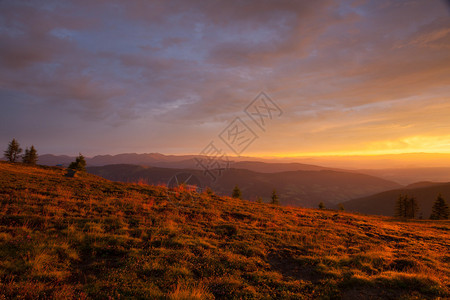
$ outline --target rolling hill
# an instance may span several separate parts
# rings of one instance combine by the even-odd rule
[[[419,206],[419,213],[425,218],[429,218],[433,204],[440,192],[447,202],[450,200],[450,183],[419,182],[419,183],[412,184],[400,189],[396,189],[375,194],[370,196],[354,199],[343,203],[344,207],[348,210],[369,214],[392,216],[394,215],[395,207],[396,202],[400,194],[406,194],[417,199]]]
[[[192,174],[200,181],[202,186],[208,186],[221,195],[229,195],[236,184],[239,186],[245,198],[250,199],[256,199],[259,195],[268,203],[272,192],[275,187],[283,205],[288,205],[308,207],[317,207],[319,202],[323,202],[328,206],[355,198],[370,195],[378,192],[400,187],[396,183],[368,175],[355,173],[320,169],[316,171],[293,171],[273,173],[261,173],[243,169],[236,169],[232,168],[222,172],[215,182],[211,181],[201,170],[177,169],[160,168],[131,165],[109,165],[100,167],[89,167],[88,172],[111,180],[125,182],[144,182],[150,184],[167,184],[172,177],[177,174],[188,173]]]
[[[190,192],[180,188],[169,190],[165,187],[114,182],[89,174],[77,173],[75,177],[67,177],[65,168],[31,167],[0,162],[0,298],[46,299],[50,298],[65,299],[292,299],[434,299],[450,297],[450,259],[449,252],[450,225],[448,221],[421,221],[399,222],[391,218],[359,215],[344,212],[282,207],[217,196],[207,193]]]

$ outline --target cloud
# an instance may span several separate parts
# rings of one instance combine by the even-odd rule
[[[397,47],[418,46],[422,47],[433,48],[440,50],[449,49],[450,45],[450,20],[446,17],[442,17],[437,19],[430,23],[423,26],[408,39],[399,44]]]
[[[430,121],[409,109],[411,104],[428,107],[430,101],[440,102],[441,96],[448,92],[450,65],[448,13],[443,2],[415,1],[206,1],[100,1],[45,1],[39,4],[23,1],[0,1],[0,84],[3,97],[14,95],[11,99],[1,99],[18,114],[18,118],[26,120],[31,112],[18,107],[40,104],[39,117],[50,125],[53,116],[59,112],[73,122],[86,122],[83,128],[112,128],[118,132],[146,132],[144,126],[171,128],[158,131],[160,140],[180,140],[179,135],[172,125],[183,126],[185,135],[194,134],[199,136],[220,131],[227,122],[240,115],[247,104],[263,89],[267,92],[284,108],[283,123],[274,126],[281,134],[268,133],[266,138],[279,141],[268,146],[271,151],[277,151],[274,147],[302,147],[291,137],[296,134],[302,139],[310,139],[311,149],[326,148],[326,137],[332,135],[336,147],[349,148],[353,142],[366,143],[371,139],[365,131],[377,136],[397,120],[399,125],[390,131],[395,137],[414,136],[414,129],[422,135],[429,131]],[[405,120],[414,117],[416,121],[408,128]],[[439,110],[429,110],[431,115],[442,116]],[[296,128],[296,132],[282,133],[289,127]],[[449,112],[450,107],[442,106],[441,111]],[[440,129],[432,129],[435,136]],[[8,113],[2,110],[0,117]]]

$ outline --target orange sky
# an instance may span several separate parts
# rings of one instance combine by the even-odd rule
[[[0,1],[0,106],[0,144],[5,146],[14,137],[25,146],[34,144],[40,154],[49,153],[74,155],[80,152],[86,155],[129,153],[199,154],[212,140],[227,155],[237,154],[219,136],[238,117],[257,137],[238,154],[248,156],[301,157],[364,155],[410,153],[450,153],[450,11],[446,1],[436,0],[404,1],[385,0],[381,1],[226,1],[210,4],[193,1],[155,1],[129,1],[112,4],[103,2],[79,1],[28,3],[17,1]],[[282,111],[265,120],[264,128],[259,127],[244,110],[262,90]]]

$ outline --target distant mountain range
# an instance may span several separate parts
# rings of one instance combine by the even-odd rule
[[[195,158],[205,158],[205,156],[195,155],[166,155],[158,153],[141,154],[131,153],[126,154],[110,155],[100,155],[90,158],[86,158],[87,166],[100,166],[116,164],[128,164],[166,168],[189,169],[202,169]],[[298,163],[270,163],[259,161],[255,158],[249,157],[232,157],[229,161],[229,167],[252,170],[257,172],[268,173],[303,170],[307,171],[328,170],[341,170],[334,168],[329,168],[315,165]],[[76,158],[71,156],[46,154],[39,156],[39,164],[52,166],[59,165],[67,167]]]
[[[403,185],[407,185],[412,183],[425,181],[440,182],[450,182],[450,167],[428,167],[426,168],[412,168],[370,169],[363,170],[365,169],[355,170],[358,172],[375,176],[394,181],[399,183]]]
[[[336,208],[338,203],[343,203],[345,209],[370,214],[376,214],[392,216],[394,212],[395,202],[400,194],[406,194],[417,197],[424,218],[428,218],[431,211],[431,207],[438,193],[442,193],[446,199],[450,199],[450,183],[438,183],[429,181],[450,181],[450,168],[420,168],[347,170],[300,163],[258,161],[255,157],[233,157],[229,164],[230,169],[225,172],[213,183],[198,164],[196,158],[202,157],[194,155],[166,155],[158,153],[140,154],[130,153],[114,155],[101,155],[86,159],[89,172],[111,180],[126,182],[142,182],[150,184],[167,184],[175,174],[191,174],[200,181],[200,186],[209,186],[222,195],[229,195],[236,184],[241,188],[244,198],[253,200],[260,196],[264,201],[268,202],[273,189],[275,188],[283,204],[295,206],[316,207],[319,202],[323,202],[327,207]],[[52,166],[57,165],[68,166],[76,157],[46,154],[39,156],[39,164]]]
[[[354,211],[369,214],[392,216],[394,215],[396,202],[400,194],[401,195],[407,195],[411,197],[415,197],[418,201],[420,212],[424,218],[429,218],[433,204],[439,193],[448,201],[450,198],[450,182],[446,183],[426,182],[419,182],[402,188],[381,192],[370,196],[358,198],[344,202],[343,204],[346,210]]]
[[[124,153],[126,154],[110,155],[98,155],[91,158],[86,157],[86,161],[89,166],[98,166],[114,164],[130,164],[152,166],[162,165],[168,167],[173,164],[183,165],[188,164],[190,167],[191,163],[186,163],[194,160],[195,155],[165,155],[158,153],[139,154],[133,153]],[[46,165],[52,165],[50,166],[59,165],[68,166],[71,162],[75,160],[75,157],[60,155],[44,154],[39,156],[39,164]]]
[[[214,183],[202,170],[162,168],[123,164],[94,167],[88,167],[88,172],[114,181],[131,182],[142,182],[150,184],[167,184],[176,174],[192,174],[202,186],[208,186],[221,195],[230,195],[235,185],[239,186],[245,199],[255,200],[259,195],[264,201],[269,202],[272,191],[276,189],[282,204],[287,205],[310,207],[317,207],[318,202],[323,202],[330,207],[338,203],[358,197],[367,196],[379,192],[400,187],[399,184],[369,175],[323,169],[290,171],[269,173],[256,172],[246,169],[231,168],[225,171],[224,170]],[[243,163],[242,166],[258,169],[267,168],[263,164]]]
[[[251,170],[257,172],[268,173],[303,170],[305,171],[322,170],[334,170],[338,171],[362,173],[378,177],[404,185],[421,181],[450,182],[450,167],[393,168],[387,169],[373,168],[375,169],[345,169],[332,167],[328,167],[325,159],[321,165],[293,162],[286,162],[285,159],[266,159],[251,157],[230,157],[230,167]],[[201,169],[194,158],[202,156],[194,155],[166,155],[158,153],[136,154],[135,152],[115,155],[100,155],[90,158],[86,158],[88,166],[100,166],[112,164],[129,164],[167,168],[190,169]],[[39,156],[39,164],[52,166],[59,165],[67,167],[75,158],[70,156],[45,154]],[[314,160],[310,159],[306,161],[314,162]],[[351,156],[349,162],[351,166]]]

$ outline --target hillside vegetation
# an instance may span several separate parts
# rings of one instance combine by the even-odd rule
[[[73,178],[65,177],[65,169],[45,167],[29,167],[1,162],[0,168],[0,294],[7,298],[87,298],[220,299],[434,299],[449,297],[450,280],[450,223],[446,221],[422,221],[400,222],[384,217],[367,216],[331,211],[283,207],[186,191],[181,188],[171,191],[164,187],[112,182],[89,174],[82,174]]]

